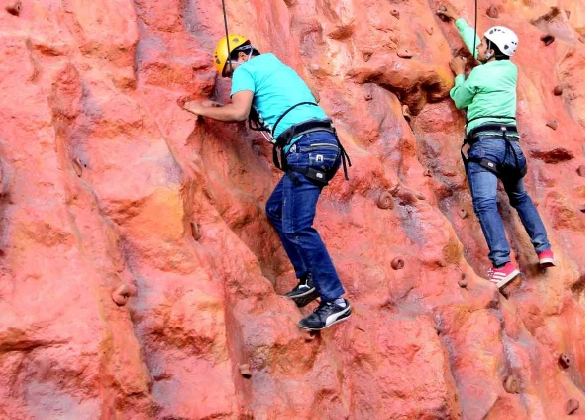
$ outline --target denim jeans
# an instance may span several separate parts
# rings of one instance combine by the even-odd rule
[[[319,234],[313,226],[317,202],[323,187],[314,183],[301,173],[284,174],[266,203],[266,215],[277,233],[294,268],[297,278],[312,272],[314,284],[323,301],[331,301],[342,296],[345,292],[326,248]],[[320,131],[304,135],[291,146],[286,156],[287,164],[302,168],[311,167],[318,170],[335,172],[340,167],[341,157],[335,136],[330,133]]]
[[[494,266],[498,267],[510,261],[510,248],[506,238],[503,224],[497,208],[496,198],[498,178],[492,173],[475,162],[469,162],[468,169],[468,178],[474,211],[478,219],[490,252],[488,256]],[[503,179],[502,182],[511,204],[516,210],[527,233],[537,253],[547,250],[550,246],[545,228],[536,208],[526,192],[523,179]],[[510,142],[516,153],[516,157],[510,148],[506,155],[506,143],[502,138],[484,137],[480,136],[478,141],[472,145],[469,151],[469,157],[489,159],[497,164],[501,164],[510,167],[521,167],[526,164],[526,159],[517,141]]]

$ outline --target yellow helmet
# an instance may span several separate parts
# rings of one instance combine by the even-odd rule
[[[229,35],[229,52],[228,47],[227,36],[220,39],[216,47],[214,54],[214,65],[223,77],[224,71],[230,55],[236,48],[240,46],[250,42],[249,39],[242,36],[234,35]]]

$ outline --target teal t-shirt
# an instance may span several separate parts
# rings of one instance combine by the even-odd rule
[[[467,79],[464,75],[460,75],[455,78],[455,85],[451,90],[450,95],[458,109],[467,109],[467,120],[476,119],[467,125],[467,132],[480,125],[490,123],[515,124],[517,95],[516,90],[518,75],[517,66],[509,60],[498,60],[477,66],[471,71]],[[481,42],[474,31],[463,19],[457,19],[456,24],[465,43],[470,51],[473,47],[475,37],[477,47]],[[511,118],[489,118],[494,116]],[[477,50],[472,53],[477,57]]]
[[[266,127],[271,130],[280,116],[293,106],[301,102],[316,102],[309,88],[293,69],[285,65],[274,54],[266,53],[255,57],[236,67],[232,79],[231,96],[240,91],[248,90],[254,93],[253,105],[257,110]],[[328,117],[320,106],[310,105],[300,105],[289,112],[278,124],[274,133],[274,138],[291,126],[312,119],[327,119]],[[289,146],[293,144],[296,139],[292,140]]]

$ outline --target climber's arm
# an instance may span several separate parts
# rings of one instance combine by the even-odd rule
[[[455,21],[455,24],[459,31],[468,49],[476,60],[478,54],[477,47],[481,44],[481,40],[476,34],[474,29],[470,27],[464,19],[460,18]],[[475,51],[471,50],[475,47]]]
[[[452,5],[447,3],[439,7],[437,14],[448,20],[453,20],[469,51],[472,53],[473,57],[477,59],[477,47],[481,44],[481,40],[476,34],[474,29],[470,27],[464,19],[460,17],[459,13]],[[472,51],[475,47],[475,51]]]
[[[183,107],[188,111],[194,114],[220,121],[229,122],[245,121],[249,115],[254,96],[254,92],[247,90],[243,90],[231,95],[232,102],[221,107],[214,104],[207,106],[202,103],[195,101],[186,102]]]
[[[461,74],[455,78],[455,86],[451,89],[450,94],[451,97],[455,103],[455,106],[459,109],[466,109],[471,103],[473,99],[474,93],[468,84],[465,78],[465,75]]]
[[[453,58],[450,63],[450,66],[456,76],[455,79],[455,86],[451,89],[450,94],[451,98],[454,100],[455,104],[458,109],[465,109],[470,105],[477,90],[473,83],[472,73],[466,81],[465,72],[467,61],[464,57],[459,56]]]

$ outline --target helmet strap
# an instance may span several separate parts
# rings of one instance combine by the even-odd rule
[[[491,50],[491,42],[488,38],[487,40],[487,43],[485,59],[483,61],[484,64],[488,62],[493,56],[493,53],[488,51]]]
[[[230,71],[232,76],[234,72],[236,67],[237,66],[244,64],[238,61],[232,60],[230,56],[228,59],[230,64]],[[250,50],[250,53],[249,53],[245,62],[247,62],[252,58],[253,50]]]

